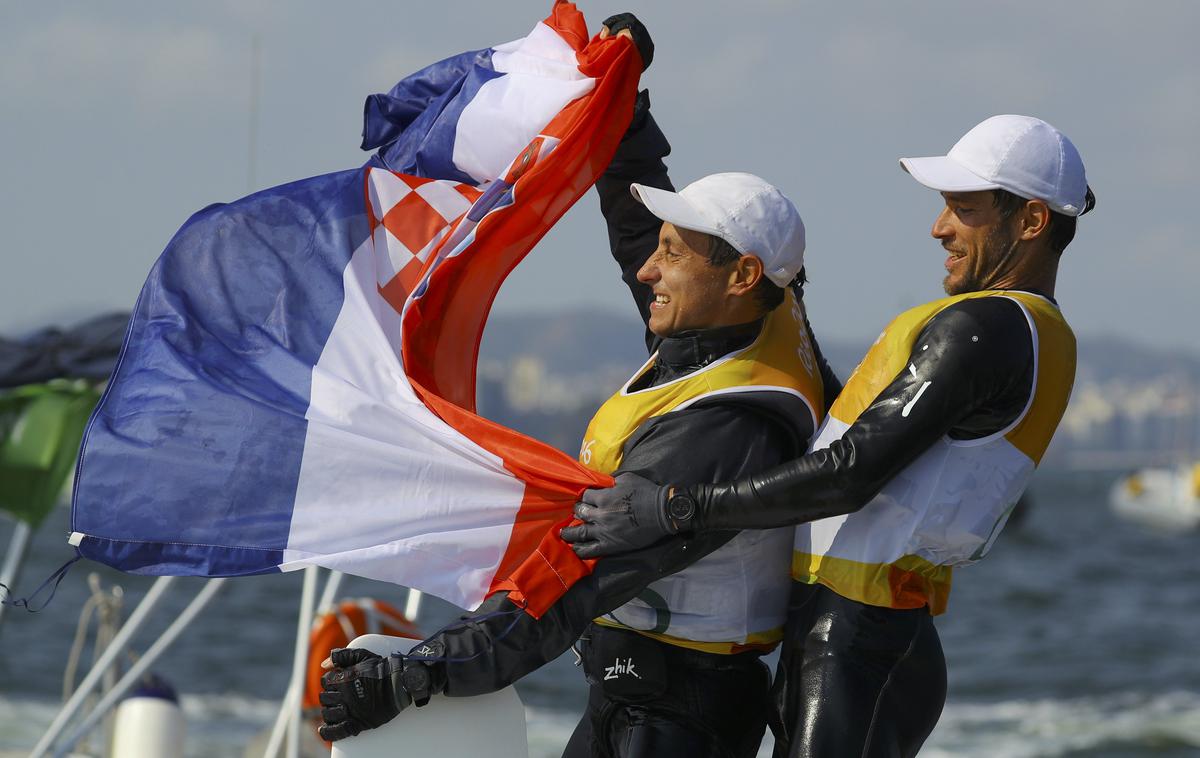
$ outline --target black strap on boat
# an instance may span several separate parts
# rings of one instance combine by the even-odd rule
[[[44,609],[52,600],[58,587],[69,571],[72,565],[81,560],[82,556],[76,555],[57,569],[49,576],[27,597],[15,599],[4,598],[0,600],[0,604],[11,607],[24,608],[27,612],[36,613]],[[47,586],[51,586],[50,592],[43,603],[36,608],[31,607],[30,602],[40,594]],[[0,582],[0,588],[10,597],[13,593],[12,589]]]

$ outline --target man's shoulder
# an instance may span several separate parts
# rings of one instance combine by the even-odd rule
[[[1033,359],[1033,335],[1028,318],[1022,305],[1016,300],[1002,293],[960,300],[941,310],[929,320],[914,346],[914,350],[924,350],[926,345],[946,355],[958,355],[971,361],[982,361],[981,366],[1019,368]]]
[[[721,416],[735,417],[739,422],[748,425],[764,425],[788,430],[805,439],[813,433],[817,414],[805,398],[798,393],[781,388],[757,387],[753,389],[740,388],[736,391],[718,393],[699,400],[689,408],[701,412],[710,411],[714,418]]]
[[[1030,390],[1035,362],[1035,337],[1024,307],[1013,298],[1000,293],[962,299],[947,306],[930,319],[913,344],[908,363],[914,374],[931,379],[937,377],[950,382],[976,405],[990,408],[1010,400],[1023,407]]]
[[[709,429],[748,432],[755,431],[772,434],[788,433],[806,437],[812,432],[813,414],[805,400],[797,394],[780,389],[763,387],[751,389],[736,388],[732,391],[722,391],[701,397],[685,407],[649,419],[642,426],[647,429],[656,427],[677,429],[685,433]]]
[[[654,417],[641,424],[626,443],[621,470],[654,471],[656,481],[672,481],[684,483],[717,482],[755,473],[803,454],[811,431],[787,419],[779,410],[786,400],[774,397],[785,393],[771,391],[726,393],[705,399],[687,407]]]
[[[1017,300],[1001,292],[997,292],[977,297],[968,297],[952,303],[937,313],[929,322],[929,326],[938,325],[941,329],[958,330],[982,330],[990,332],[1009,331],[1013,329],[1028,331],[1028,322],[1023,308]]]

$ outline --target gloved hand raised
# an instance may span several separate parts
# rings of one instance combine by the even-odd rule
[[[331,657],[334,668],[322,676],[323,691],[319,695],[323,724],[318,731],[323,740],[334,741],[354,736],[365,730],[379,727],[388,722],[411,703],[412,699],[403,682],[404,657],[396,653],[385,658],[366,649],[341,649],[332,650]]]
[[[679,524],[669,516],[667,503],[670,487],[660,485],[632,472],[624,472],[617,476],[613,487],[605,489],[589,489],[585,491],[580,502],[576,504],[574,514],[585,523],[561,529],[561,535],[581,558],[594,558],[637,550],[679,532]]]
[[[654,52],[654,43],[647,29],[633,13],[625,12],[610,17],[603,22],[602,28],[599,36],[603,39],[611,35],[618,35],[622,32],[626,33],[637,48],[643,63],[643,70],[647,69],[653,60]]]

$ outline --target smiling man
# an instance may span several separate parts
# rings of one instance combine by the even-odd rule
[[[590,557],[609,555],[673,535],[797,525],[792,570],[793,590],[779,672],[787,736],[777,742],[776,756],[914,756],[939,719],[946,692],[945,662],[932,617],[946,610],[953,567],[979,560],[991,546],[1041,458],[1066,407],[1075,371],[1075,339],[1053,298],[1059,260],[1075,233],[1077,217],[1095,205],[1078,151],[1062,133],[1038,118],[998,115],[974,127],[945,156],[901,159],[902,166],[919,182],[940,192],[945,203],[931,230],[946,251],[945,297],[904,312],[887,326],[834,402],[809,454],[766,472],[724,484],[687,486],[625,473],[610,490],[589,490],[576,511],[587,525],[586,538],[575,539],[577,553]],[[689,513],[691,518],[662,519],[663,513]]]
[[[779,644],[786,612],[792,529],[672,536],[642,549],[601,561],[539,619],[502,595],[493,596],[474,614],[428,638],[413,656],[384,659],[362,650],[335,650],[331,661],[339,670],[325,679],[323,737],[337,739],[383,723],[412,701],[422,706],[431,693],[475,695],[500,689],[560,654],[582,634],[579,653],[590,687],[588,708],[564,755],[636,758],[754,756],[772,712],[768,670],[758,659]],[[763,470],[803,452],[823,413],[823,381],[800,303],[787,286],[802,269],[803,229],[796,209],[776,188],[749,174],[716,174],[673,193],[655,152],[639,171],[657,186],[629,182],[627,161],[610,170],[598,185],[618,260],[646,319],[653,356],[594,414],[579,454],[584,465],[609,474],[624,471],[689,483],[710,482]],[[619,159],[636,149],[626,144]],[[586,526],[571,529],[586,538]]]
[[[805,234],[798,210],[775,186],[745,173],[714,173],[674,193],[663,159],[671,149],[649,113],[649,98],[642,92],[629,130],[597,188],[612,251],[646,325],[650,359],[598,409],[585,434],[579,460],[604,474],[627,471],[684,484],[721,481],[760,472],[803,453],[838,385],[820,356],[805,319],[802,298]],[[565,651],[575,641],[590,688],[587,709],[563,755],[571,757],[608,756],[627,758],[750,758],[755,755],[772,710],[768,671],[759,659],[781,640],[790,583],[791,528],[772,530],[715,530],[702,535],[674,535],[601,562],[539,618],[527,612],[513,598],[495,594],[475,613],[431,636],[409,656],[380,657],[362,650],[335,650],[321,696],[326,739],[339,739],[381,725],[410,704],[424,705],[433,693],[464,697],[500,689]],[[605,21],[606,31],[629,34],[648,63],[652,47],[644,29],[628,13]],[[588,525],[562,530],[586,540]],[[662,519],[687,518],[688,513],[663,511]],[[663,535],[669,526],[645,524],[647,529]]]

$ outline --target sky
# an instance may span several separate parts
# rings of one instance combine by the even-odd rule
[[[1056,294],[1070,322],[1081,335],[1117,335],[1157,347],[1200,352],[1200,250],[1194,230],[1200,171],[1200,3],[1069,0],[1061,2],[787,2],[783,0],[608,2],[579,2],[594,32],[609,14],[633,9],[651,30],[658,52],[642,83],[651,91],[654,113],[675,149],[668,163],[677,187],[716,171],[750,171],[778,185],[798,205],[808,230],[806,301],[820,338],[869,342],[899,310],[941,296],[944,253],[928,233],[941,199],[899,170],[898,157],[943,154],[974,124],[996,113],[1040,116],[1068,134],[1083,156],[1098,201],[1062,260]],[[103,310],[131,309],[146,273],[175,230],[197,209],[279,183],[359,165],[368,157],[358,150],[363,99],[439,58],[521,37],[550,10],[549,0],[408,3],[218,0],[163,3],[132,0],[124,2],[7,3],[0,7],[0,335],[14,336],[48,324],[68,325]],[[630,311],[631,301],[610,260],[595,194],[587,193],[507,280],[495,304],[497,312],[558,312],[572,307]],[[251,151],[254,39],[259,39],[257,138]]]

